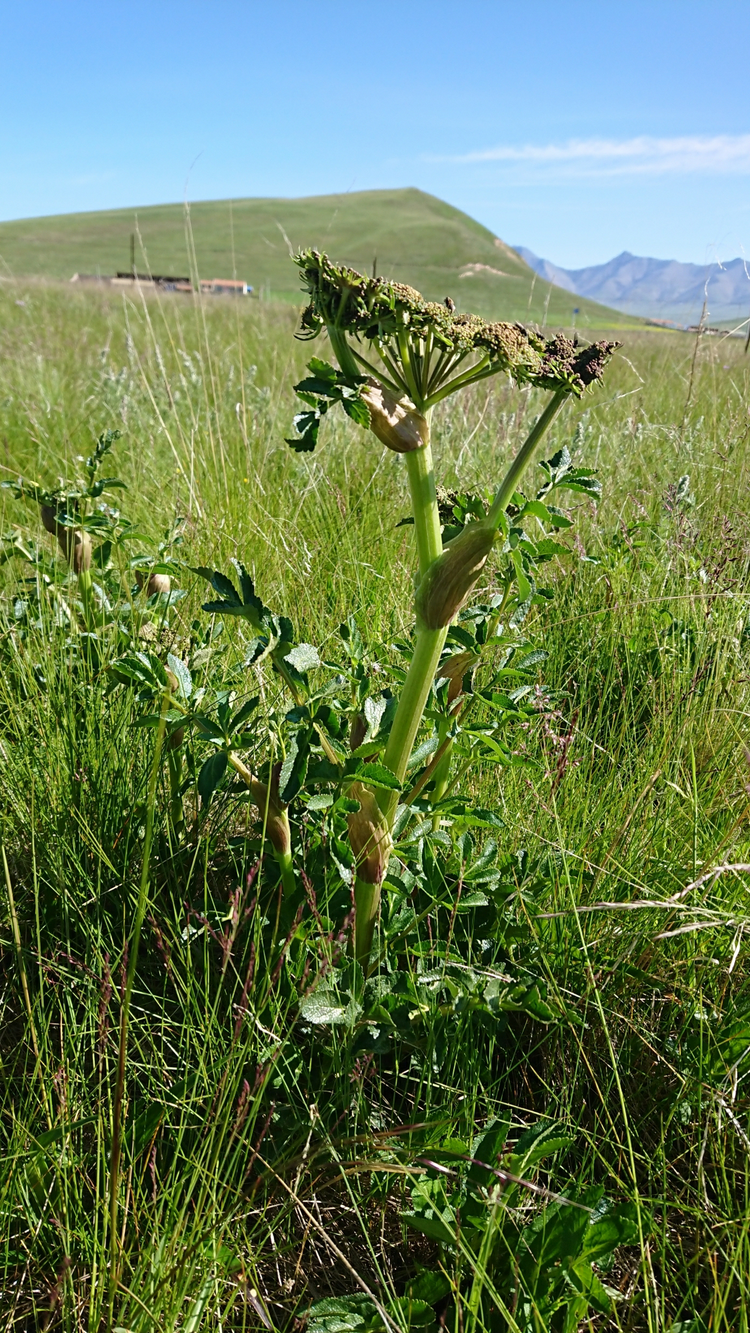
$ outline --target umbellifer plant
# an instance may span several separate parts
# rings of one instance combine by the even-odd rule
[[[580,346],[561,334],[549,339],[516,323],[488,323],[476,315],[458,313],[449,298],[442,304],[427,301],[411,287],[379,278],[368,278],[310,249],[295,258],[310,300],[301,319],[300,336],[311,339],[326,331],[338,366],[314,358],[309,365],[310,375],[295,387],[306,408],[295,417],[296,437],[288,442],[298,451],[314,450],[322,418],[335,403],[392,451],[404,455],[410,491],[418,561],[415,646],[399,698],[382,761],[396,779],[396,791],[357,780],[348,793],[360,807],[349,815],[349,835],[355,858],[355,953],[362,962],[368,958],[389,856],[399,795],[436,673],[451,682],[465,664],[440,661],[450,626],[467,602],[493,548],[509,538],[508,510],[521,477],[541,440],[569,397],[578,397],[599,380],[617,343],[602,341]],[[549,401],[497,487],[487,509],[480,509],[444,547],[430,439],[431,409],[448,396],[496,375],[506,375],[518,386],[530,385],[550,392]],[[450,743],[447,736],[439,759],[444,769],[433,774],[444,788]]]

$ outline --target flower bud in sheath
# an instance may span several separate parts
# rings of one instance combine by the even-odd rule
[[[380,886],[385,875],[392,846],[392,841],[385,818],[372,791],[362,782],[354,782],[346,794],[359,802],[359,811],[347,815],[350,844],[355,855],[357,877],[365,883]]]
[[[175,731],[171,733],[166,744],[170,750],[175,750],[180,748],[184,740],[184,727],[180,726]],[[177,692],[179,688],[179,683],[175,674],[170,669],[165,668],[166,674],[170,689],[173,694]]]
[[[367,720],[359,713],[353,718],[350,729],[350,748],[353,753],[364,741],[368,728]]]
[[[448,626],[467,601],[494,544],[495,530],[484,523],[476,522],[469,525],[449,543],[441,555],[434,561],[421,580],[416,595],[417,618],[426,629],[438,629]]]
[[[56,536],[58,544],[66,559],[76,574],[89,570],[92,558],[92,546],[90,536],[84,531],[72,528],[58,522],[56,509],[49,505],[40,505],[40,513],[43,525],[48,532]]]
[[[467,650],[451,656],[440,663],[435,674],[435,680],[445,679],[449,681],[447,700],[449,704],[454,702],[463,692],[463,681],[465,677],[479,663],[479,655]]]
[[[171,580],[170,576],[163,573],[152,572],[148,575],[143,571],[137,570],[135,576],[137,585],[140,590],[146,587],[147,596],[150,597],[156,594],[168,594],[171,589]]]
[[[398,399],[375,381],[363,388],[361,396],[370,411],[370,429],[385,446],[398,453],[409,453],[424,447],[429,438],[429,428],[426,420],[406,398]]]
[[[291,850],[291,835],[286,805],[280,800],[278,787],[281,765],[277,763],[272,771],[270,787],[270,792],[267,784],[253,776],[250,783],[253,799],[259,811],[265,828],[265,832],[277,855],[288,856]]]

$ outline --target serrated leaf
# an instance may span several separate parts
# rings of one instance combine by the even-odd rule
[[[303,674],[320,666],[320,658],[317,648],[310,644],[302,643],[292,648],[290,652],[285,655],[284,660],[290,664],[298,673]]]
[[[561,543],[557,542],[551,538],[544,538],[536,543],[536,557],[539,559],[551,558],[558,555],[571,555],[570,548]]]
[[[368,697],[364,702],[363,710],[367,725],[366,741],[372,740],[376,735],[378,731],[387,707],[387,700],[382,697],[378,699]]]
[[[536,500],[532,500],[526,502],[519,514],[514,517],[514,523],[520,523],[525,517],[530,516],[535,517],[543,521],[548,521],[550,517],[550,512],[548,508],[542,501]]]
[[[384,764],[376,762],[359,765],[354,776],[369,786],[394,791],[400,791],[402,786],[395,774]]]
[[[311,796],[307,803],[307,809],[314,811],[318,811],[330,808],[333,804],[334,800],[333,794],[329,793],[323,793]]]
[[[329,382],[336,382],[337,378],[337,370],[329,363],[317,357],[312,357],[308,363],[308,369],[315,375]]]
[[[351,399],[345,396],[342,399],[342,405],[346,414],[357,424],[367,429],[370,428],[371,418],[369,409],[367,405],[361,398],[357,397]]]

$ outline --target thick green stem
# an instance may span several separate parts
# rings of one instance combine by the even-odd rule
[[[356,960],[365,968],[369,958],[379,906],[381,890],[380,885],[366,882],[357,876],[354,889],[355,915],[355,928],[354,951]]]
[[[504,478],[496,492],[488,516],[488,522],[495,528],[499,526],[501,517],[510,501],[518,483],[529,462],[536,447],[561,409],[568,396],[567,390],[559,390],[553,397],[539,418],[526,440],[513,460]]]
[[[328,332],[332,348],[339,363],[340,368],[346,375],[357,376],[360,372],[353,353],[348,344],[345,335],[333,326],[328,326]]]
[[[291,895],[295,893],[297,887],[291,851],[292,850],[284,851],[275,848],[275,855],[279,869],[282,886],[285,895]]]
[[[424,447],[405,454],[415,528],[420,578],[436,558],[441,554],[443,550],[431,448],[429,438]],[[429,414],[426,418],[429,430]]]
[[[89,631],[94,628],[94,620],[95,606],[93,594],[93,577],[90,569],[80,570],[77,576],[78,591],[83,609],[83,616],[86,627]]]
[[[447,628],[433,630],[418,626],[414,652],[404,684],[384,756],[384,762],[402,783],[446,637]],[[442,553],[442,540],[429,439],[424,447],[405,454],[415,527],[420,578]],[[358,876],[355,882],[356,925],[355,930],[355,956],[364,964],[369,955],[380,899],[380,881],[372,885]],[[379,790],[375,793],[388,834],[392,828],[398,801],[397,794]]]

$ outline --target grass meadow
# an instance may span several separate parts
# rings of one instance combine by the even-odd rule
[[[185,842],[174,846],[163,771],[149,793],[154,734],[107,666],[124,649],[121,630],[102,628],[92,646],[71,608],[70,576],[32,506],[1,492],[0,632],[0,1328],[12,1330],[296,1329],[315,1304],[317,1332],[450,1325],[452,1333],[507,1329],[743,1333],[750,1325],[750,996],[745,943],[750,863],[750,538],[747,497],[750,456],[750,362],[740,341],[630,330],[602,388],[559,416],[547,453],[565,444],[602,479],[602,502],[576,496],[576,544],[549,568],[557,598],[526,621],[544,705],[516,740],[530,764],[520,768],[481,767],[464,781],[503,826],[475,838],[496,841],[503,875],[513,886],[498,934],[483,899],[420,910],[383,962],[383,1023],[373,1026],[347,996],[339,920],[310,894],[291,923],[284,918],[274,876],[256,849],[253,809],[229,784],[203,810],[192,786]],[[188,567],[246,563],[265,602],[287,614],[323,657],[349,614],[382,658],[411,630],[412,534],[403,466],[358,427],[330,415],[315,454],[298,456],[285,445],[308,349],[294,338],[295,308],[270,302],[129,297],[17,280],[0,287],[0,462],[3,480],[23,475],[53,486],[109,427],[121,430],[111,467],[128,485],[116,498],[147,546],[179,528],[182,601],[134,634],[187,660],[205,688],[245,694],[252,688],[231,628],[206,638],[205,588]],[[416,1231],[404,1220],[421,1188],[447,1178],[486,1127],[503,1122],[513,1143],[533,1124],[560,1126],[559,1146],[513,1205],[531,1225],[543,1201],[600,1186],[638,1220],[632,1237],[599,1272],[612,1303],[572,1324],[495,1301],[499,1270],[520,1258],[441,1242],[439,1222]],[[496,479],[536,415],[535,396],[493,381],[435,410],[433,437],[441,483],[468,490]],[[118,1080],[118,1033],[150,808],[154,819],[145,915],[128,1032],[116,1213],[112,1211],[112,1129]],[[531,970],[546,993],[548,1014],[494,1012],[474,997],[512,965]],[[133,603],[132,574],[110,575],[110,600]],[[351,1294],[371,1303],[356,1315],[319,1303]],[[310,1005],[323,978],[328,1012]],[[503,1201],[487,1200],[488,1235]],[[471,978],[459,994],[448,964]],[[276,686],[260,669],[264,701]]]

